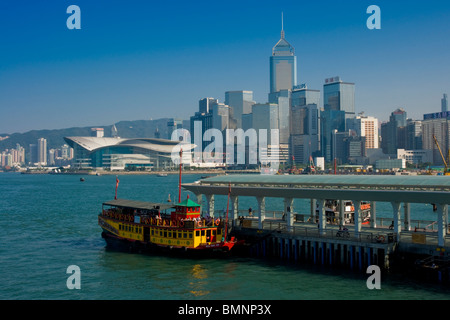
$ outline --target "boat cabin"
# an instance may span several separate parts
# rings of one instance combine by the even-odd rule
[[[199,219],[200,217],[200,205],[196,203],[188,198],[186,200],[180,203],[176,204],[175,205],[175,209],[176,210],[171,213],[171,221],[186,220],[184,219],[190,220]]]

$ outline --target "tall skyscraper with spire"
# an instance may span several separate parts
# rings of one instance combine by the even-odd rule
[[[282,16],[282,24],[281,37],[272,50],[272,55],[270,58],[270,93],[274,93],[283,90],[290,90],[297,85],[297,61],[294,48],[285,38],[283,15]]]
[[[448,101],[447,94],[443,94],[443,98],[441,100],[441,112],[445,112],[449,111],[448,108]]]
[[[285,38],[283,15],[282,13],[281,26],[281,35],[280,39],[272,49],[272,55],[270,58],[270,82],[269,103],[277,104],[278,108],[278,118],[279,140],[281,144],[288,144],[289,140],[289,117],[290,113],[289,106],[290,94],[294,86],[297,86],[297,61],[294,48]]]

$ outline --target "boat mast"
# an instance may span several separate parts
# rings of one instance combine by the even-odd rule
[[[227,236],[228,219],[229,207],[229,203],[231,191],[231,183],[229,183],[228,197],[227,202],[227,209],[226,213],[225,228],[224,239],[226,242]]]
[[[117,200],[117,191],[119,183],[119,180],[117,174],[116,176],[116,181],[115,194],[115,198],[113,199]]]
[[[181,187],[182,171],[182,149],[180,148],[180,156],[179,173],[179,194],[178,203],[182,202],[181,201]]]

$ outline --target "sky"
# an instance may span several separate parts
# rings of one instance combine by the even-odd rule
[[[186,1],[45,0],[41,1],[1,0],[0,5],[0,134],[45,129],[109,125],[124,120],[144,120],[170,117],[187,119],[198,110],[198,101],[205,97],[213,97],[224,103],[225,92],[233,90],[252,90],[257,103],[267,103],[269,88],[269,59],[273,47],[280,38],[282,11],[286,38],[294,47],[298,66],[298,82],[307,84],[308,88],[322,91],[325,78],[340,76],[343,81],[355,83],[355,111],[386,121],[392,111],[400,107],[405,109],[409,118],[422,119],[424,113],[440,112],[442,94],[450,94],[450,1],[356,0],[334,1],[276,1],[272,0]],[[381,11],[381,29],[369,30],[366,24],[369,5],[378,5]],[[71,14],[66,11],[70,5],[76,5],[81,9],[80,29],[69,29],[66,23]]]

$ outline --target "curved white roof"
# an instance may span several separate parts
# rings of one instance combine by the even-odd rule
[[[72,148],[75,144],[90,152],[109,147],[136,147],[156,152],[165,153],[179,152],[180,145],[180,141],[175,141],[163,139],[145,138],[133,138],[129,139],[125,138],[97,137],[65,137],[64,139]],[[181,143],[183,150],[188,151],[192,150],[195,146],[195,145],[187,143]]]

